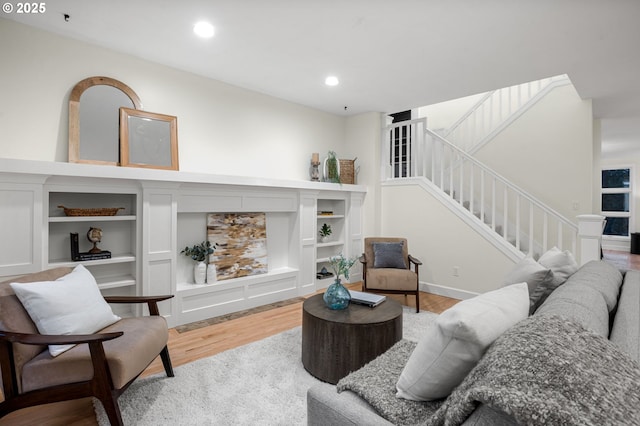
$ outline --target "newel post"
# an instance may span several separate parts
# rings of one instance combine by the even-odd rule
[[[578,224],[578,235],[580,251],[580,266],[592,260],[601,260],[601,244],[603,228],[605,217],[600,215],[588,214],[577,216]]]

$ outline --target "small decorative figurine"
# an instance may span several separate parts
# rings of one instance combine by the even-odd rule
[[[93,248],[88,252],[94,254],[98,253],[102,253],[102,249],[101,251],[97,246],[97,242],[101,242],[102,234],[102,229],[93,227],[90,227],[89,231],[87,233],[87,237],[89,241],[93,243]]]

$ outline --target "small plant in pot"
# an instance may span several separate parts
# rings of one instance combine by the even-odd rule
[[[321,242],[325,242],[332,233],[332,229],[331,226],[326,223],[323,223],[323,224],[319,231],[320,237]]]
[[[213,244],[209,241],[204,241],[191,247],[187,246],[180,253],[193,259],[196,263],[194,267],[194,278],[196,284],[205,284],[205,277],[209,283],[216,281],[215,276],[215,265],[208,265],[208,259],[210,255],[214,253],[216,244]],[[213,273],[213,277],[210,277],[212,269]]]
[[[350,293],[341,282],[340,276],[344,276],[348,281],[349,277],[349,271],[355,263],[357,259],[356,257],[350,258],[345,258],[341,252],[339,255],[331,257],[329,261],[331,267],[336,277],[335,282],[328,286],[323,296],[323,300],[328,308],[334,310],[341,310],[347,308],[351,299]]]

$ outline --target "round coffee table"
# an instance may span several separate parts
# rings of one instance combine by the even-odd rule
[[[306,370],[315,377],[323,381],[334,384],[349,373],[358,369],[384,352],[402,338],[402,307],[398,302],[388,299],[377,307],[373,308],[352,303],[344,310],[329,310],[322,299],[322,293],[311,297],[303,303],[302,338],[302,362]]]

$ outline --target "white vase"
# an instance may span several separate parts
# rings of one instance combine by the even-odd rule
[[[207,268],[205,262],[197,262],[194,267],[194,279],[196,284],[204,284],[207,271]]]
[[[217,281],[217,273],[215,264],[208,264],[207,266],[206,275],[206,279],[207,283],[211,284]]]

